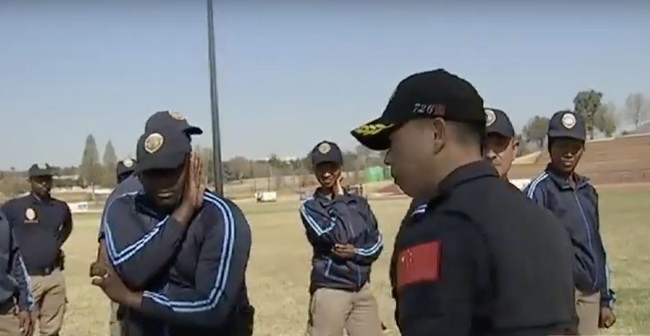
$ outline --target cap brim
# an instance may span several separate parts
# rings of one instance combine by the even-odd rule
[[[387,150],[390,146],[390,136],[396,129],[396,124],[387,122],[381,117],[360,126],[351,131],[352,136],[365,147],[377,151]]]
[[[189,135],[199,135],[203,134],[203,130],[200,128],[196,126],[190,126],[185,129],[185,133]]]
[[[160,156],[156,156],[148,157],[142,160],[138,160],[138,163],[135,168],[135,172],[139,173],[151,170],[155,170],[174,169],[180,167],[184,163],[187,156],[187,153],[178,152],[171,156],[170,155]]]
[[[576,136],[574,132],[572,132],[569,130],[549,130],[547,134],[548,139],[549,138],[568,138],[583,141],[587,140],[585,138],[585,137]]]
[[[51,172],[36,172],[28,174],[29,177],[52,177],[55,175]]]
[[[516,135],[512,133],[507,131],[495,129],[489,129],[489,127],[486,131],[486,134],[496,134],[502,136],[506,138],[514,138],[515,136]]]

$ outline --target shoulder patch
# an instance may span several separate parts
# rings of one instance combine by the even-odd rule
[[[405,286],[421,282],[439,280],[440,272],[441,242],[437,240],[416,245],[405,249],[399,253],[396,266],[397,272],[397,289],[400,290]]]

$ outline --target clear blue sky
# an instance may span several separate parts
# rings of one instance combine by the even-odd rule
[[[348,131],[356,125],[378,115],[398,81],[412,72],[443,67],[473,82],[489,105],[506,110],[518,128],[533,114],[548,114],[569,106],[577,90],[592,88],[604,91],[605,97],[620,106],[629,92],[650,93],[650,1],[446,1],[357,1],[355,6],[349,1],[277,1],[220,1],[216,3],[218,75],[224,158],[240,155],[262,159],[272,153],[282,156],[304,155],[318,140],[329,139],[351,148],[356,144]],[[94,134],[101,150],[111,138],[120,157],[134,152],[135,142],[149,113],[166,108],[181,111],[194,123],[209,131],[196,141],[207,146],[211,143],[205,8],[205,1],[128,1],[124,0],[50,1],[0,0],[0,168],[25,168],[35,161],[66,165],[79,164],[86,135]]]

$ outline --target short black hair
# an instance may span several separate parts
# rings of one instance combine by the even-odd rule
[[[449,122],[456,130],[455,138],[462,144],[469,146],[475,146],[483,148],[486,143],[487,135],[486,136],[485,126],[477,123],[467,123]]]

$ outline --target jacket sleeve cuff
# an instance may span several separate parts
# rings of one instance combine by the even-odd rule
[[[150,297],[146,294],[150,294],[146,291],[143,295],[141,304],[140,309],[145,315],[154,316],[158,318],[166,315],[166,310],[163,306],[156,302]]]
[[[600,307],[603,308],[607,307],[608,308],[613,308],[615,302],[615,298],[614,297],[610,295],[611,296],[602,297],[600,303]]]
[[[31,312],[32,308],[31,304],[25,299],[22,299],[22,298],[18,300],[17,304],[19,311],[24,312]]]

